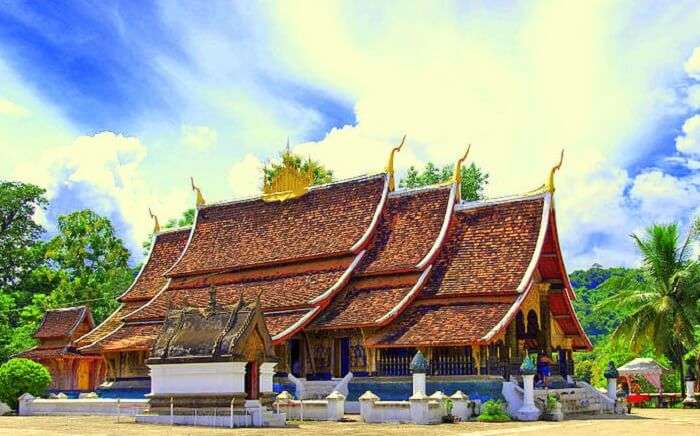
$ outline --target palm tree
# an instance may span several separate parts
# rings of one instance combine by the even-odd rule
[[[687,351],[695,346],[694,328],[699,323],[698,302],[700,295],[700,263],[691,257],[691,246],[700,233],[700,219],[691,228],[683,244],[679,245],[679,233],[677,224],[661,225],[653,225],[646,229],[646,234],[642,237],[631,235],[642,256],[642,266],[640,271],[618,277],[611,277],[604,285],[617,292],[602,303],[601,306],[616,308],[623,316],[620,324],[613,332],[612,337],[614,341],[626,341],[634,352],[638,352],[646,346],[650,345],[657,355],[664,355],[678,368],[681,381],[681,390],[684,394],[685,387],[683,381],[683,356]]]

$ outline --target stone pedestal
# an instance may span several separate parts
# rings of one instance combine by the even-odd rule
[[[697,407],[698,403],[695,397],[694,389],[695,387],[695,380],[686,380],[686,397],[683,401],[683,405],[686,407]]]
[[[540,417],[541,411],[534,405],[534,375],[528,374],[522,376],[523,380],[523,386],[524,390],[523,403],[522,407],[515,412],[515,418],[522,421],[535,421]]]
[[[273,392],[273,378],[275,371],[275,366],[278,364],[274,362],[265,362],[260,365],[259,372],[259,392]]]
[[[363,395],[358,398],[358,400],[360,403],[360,413],[362,418],[364,422],[370,422],[375,402],[379,400],[379,397],[374,394],[370,391],[366,391]]]
[[[337,391],[333,391],[330,395],[326,397],[327,403],[327,421],[338,421],[342,420],[344,416],[345,396]]]
[[[414,373],[412,376],[412,386],[413,390],[412,394],[415,395],[420,392],[421,393],[426,394],[426,373]]]
[[[608,378],[607,381],[608,381],[607,390],[607,395],[611,400],[616,401],[617,397],[617,378]]]
[[[469,397],[459,390],[449,397],[453,401],[452,415],[464,421],[468,420],[472,415],[473,408],[470,404]]]
[[[410,413],[413,423],[418,424],[428,424],[429,418],[428,408],[429,406],[430,397],[426,396],[423,392],[419,392],[409,397],[410,405]]]

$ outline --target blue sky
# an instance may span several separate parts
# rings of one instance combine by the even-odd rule
[[[10,1],[0,9],[0,176],[39,184],[47,188],[53,206],[39,217],[50,231],[57,215],[86,206],[111,217],[138,261],[140,243],[151,228],[146,208],[150,207],[165,221],[193,203],[187,180],[193,175],[209,201],[252,195],[258,192],[260,168],[283,148],[288,136],[296,151],[316,157],[343,177],[381,170],[391,146],[406,132],[409,144],[396,161],[401,171],[431,160],[441,165],[455,160],[468,142],[473,144],[471,157],[491,173],[490,197],[526,191],[540,184],[563,146],[566,150],[565,164],[559,176],[556,203],[567,264],[571,270],[596,262],[606,265],[632,265],[638,261],[628,235],[653,222],[678,221],[685,225],[700,205],[700,8],[694,0],[664,5],[658,2],[439,2],[343,2],[48,2]]]

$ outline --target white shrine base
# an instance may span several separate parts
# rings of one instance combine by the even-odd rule
[[[149,365],[151,372],[151,394],[190,394],[244,392],[245,366],[246,362],[208,362],[202,363],[158,364]]]

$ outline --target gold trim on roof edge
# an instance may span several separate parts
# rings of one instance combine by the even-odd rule
[[[388,189],[390,193],[391,192],[395,191],[395,187],[394,164],[394,159],[395,153],[400,151],[404,144],[406,139],[406,135],[404,135],[399,145],[391,150],[388,162],[385,170],[389,177],[389,185]]]
[[[191,185],[192,189],[196,194],[196,206],[199,207],[204,206],[206,203],[203,196],[201,191],[200,188],[195,185],[193,177],[191,177]]]
[[[160,226],[159,221],[156,215],[153,214],[150,208],[148,208],[148,211],[151,219],[152,218],[154,221],[154,226],[153,233],[159,233],[161,229]]]

